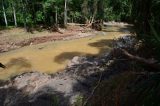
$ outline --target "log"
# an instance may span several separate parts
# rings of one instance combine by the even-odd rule
[[[160,63],[158,63],[158,61],[151,59],[147,59],[137,56],[135,56],[131,54],[125,50],[123,49],[119,49],[122,53],[123,54],[128,58],[132,60],[134,60],[143,64],[151,68],[156,69],[152,71],[155,71],[160,70]]]

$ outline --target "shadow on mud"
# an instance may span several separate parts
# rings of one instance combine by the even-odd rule
[[[113,40],[112,40],[103,39],[98,41],[96,42],[87,44],[92,47],[96,47],[100,49],[101,48],[107,48],[112,47]]]
[[[63,53],[62,53],[55,57],[56,58],[52,61],[56,62],[60,64],[66,61],[67,60],[71,60],[73,57],[78,56],[85,56],[89,57],[96,56],[92,54],[89,54],[81,52],[65,52]],[[92,43],[87,44],[90,46],[98,49],[99,53],[97,54],[96,55],[99,55],[104,53],[108,51],[112,48],[112,44],[113,40],[109,40],[103,39],[104,40],[99,40],[99,41]]]
[[[31,68],[32,66],[30,62],[31,61],[29,61],[26,59],[22,57],[18,57],[20,58],[12,58],[6,65],[7,68],[15,67],[13,66],[20,68],[18,69],[25,68]]]
[[[23,91],[13,87],[9,87],[11,88],[4,89],[0,89],[0,106],[69,106],[68,101],[69,101],[67,96],[66,98],[63,93],[54,91],[54,94],[48,93],[47,92],[42,94],[38,93],[32,95],[39,95],[35,98],[37,99],[32,98],[28,98],[30,95],[26,93],[23,92]],[[49,87],[44,87],[46,88],[41,88],[42,90],[45,89],[52,89]],[[53,89],[52,90],[53,92]]]

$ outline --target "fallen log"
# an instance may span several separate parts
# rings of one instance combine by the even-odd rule
[[[155,71],[160,70],[160,63],[157,63],[159,62],[153,59],[147,59],[137,56],[131,54],[127,51],[123,49],[116,49],[119,51],[125,56],[130,59],[141,63],[148,67],[155,69],[156,70],[152,70]]]

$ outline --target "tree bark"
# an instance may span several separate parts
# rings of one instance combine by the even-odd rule
[[[24,27],[26,30],[27,31],[26,18],[26,14],[25,16],[26,12],[25,14],[25,9],[24,5],[23,0],[21,0],[22,4],[23,12],[23,19]]]
[[[56,7],[56,13],[55,11],[56,15],[55,13],[55,20],[57,26],[58,24],[58,12]]]
[[[94,10],[93,13],[93,17],[92,21],[93,21],[97,13],[97,9],[98,1],[100,0],[94,0],[93,6]]]
[[[83,16],[84,14],[85,22],[86,20],[85,24],[89,23],[88,20],[89,22],[88,15],[88,0],[83,0],[82,7],[81,5]]]
[[[6,26],[7,28],[8,24],[8,23],[5,10],[4,3],[4,1],[2,0],[2,4],[3,14]]]
[[[13,6],[12,4],[14,18],[15,26],[16,27],[17,27],[17,23],[16,12],[14,4]]]
[[[65,4],[64,15],[64,25],[66,28],[67,24],[67,0],[65,0]]]

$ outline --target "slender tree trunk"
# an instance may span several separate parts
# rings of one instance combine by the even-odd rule
[[[97,12],[97,8],[98,0],[94,0],[93,6],[94,10],[93,11],[93,15],[90,20],[89,22],[89,26],[92,25],[93,21],[94,22]]]
[[[81,5],[82,11],[82,12],[84,16],[86,22],[85,23],[87,24],[89,19],[88,18],[88,0],[83,0],[82,7]]]
[[[55,18],[56,16],[55,20],[57,26],[58,24],[58,12],[56,7],[56,11]]]
[[[46,11],[45,10],[45,6],[43,5],[42,4],[43,8],[43,12],[44,16],[43,23],[46,27],[48,23],[46,19],[47,19]]]
[[[94,0],[93,7],[94,8],[92,21],[93,23],[95,16],[96,18],[97,10],[98,0]]]
[[[65,0],[65,4],[64,15],[64,25],[66,28],[67,24],[67,0]]]
[[[16,6],[12,5],[14,18],[15,26],[16,28],[17,26],[17,20],[15,7]]]
[[[25,15],[26,17],[25,13],[26,15],[25,10],[25,9],[24,5],[23,0],[21,0],[22,4],[23,12],[23,19],[24,27],[27,31],[26,19]]]
[[[4,5],[4,1],[2,0],[2,2],[3,14],[6,26],[7,28],[8,24],[8,23],[5,10]]]
[[[74,21],[73,16],[71,20],[72,20],[72,23],[74,23]]]

